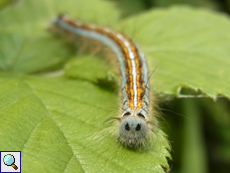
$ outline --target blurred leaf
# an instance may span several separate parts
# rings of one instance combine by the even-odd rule
[[[17,2],[19,0],[0,0],[0,9],[1,9],[9,5]]]
[[[130,0],[114,0],[114,3],[115,1],[119,9],[121,9],[121,10],[123,14],[123,16],[128,16],[130,15],[139,13],[145,10],[146,9],[148,8],[145,6],[145,2],[142,0],[134,0],[136,1]]]
[[[45,31],[52,17],[54,17],[61,13],[66,12],[74,16],[80,16],[77,18],[90,22],[95,21],[101,24],[108,24],[116,21],[119,15],[118,11],[109,2],[97,0],[93,1],[80,1],[71,0],[64,3],[60,0],[43,0],[39,1],[31,0],[23,0],[16,6],[6,9],[0,13],[1,20],[0,21],[0,36],[1,40],[0,45],[0,69],[5,71],[24,72],[37,72],[59,64],[64,61],[69,57],[71,52],[69,46],[50,37],[49,33]]]
[[[218,7],[216,3],[214,2],[216,1],[208,0],[151,0],[155,6],[160,7],[166,7],[174,5],[190,5],[198,7],[203,7],[211,9],[218,9]]]
[[[221,94],[229,98],[230,96],[230,77],[229,79],[230,70],[229,66],[230,62],[229,54],[230,56],[230,23],[228,18],[224,15],[204,10],[185,7],[176,7],[162,10],[154,10],[137,16],[131,17],[119,24],[119,28],[140,44],[141,48],[146,54],[150,69],[150,73],[156,69],[151,78],[154,90],[160,93],[178,95],[182,87],[189,87],[196,90],[200,89],[203,92],[214,99],[217,94]],[[135,30],[133,29],[135,25]]]
[[[0,70],[4,71],[13,72],[33,72],[40,71],[58,64],[63,61],[71,55],[71,51],[69,47],[62,42],[57,42],[59,41],[54,42],[54,40],[51,36],[44,32],[35,34],[32,36],[27,36],[19,32],[13,32],[8,33],[0,30],[0,37],[2,38],[0,44]]]
[[[67,75],[69,77],[75,78],[82,79],[94,82],[98,79],[101,78],[105,78],[107,77],[106,73],[110,70],[111,66],[110,68],[107,63],[101,58],[93,56],[80,56],[82,57],[73,59],[66,64],[65,69],[65,75]],[[93,79],[92,76],[92,71],[93,73]]]

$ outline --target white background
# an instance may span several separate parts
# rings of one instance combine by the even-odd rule
[[[20,172],[21,168],[20,167],[20,152],[12,151],[2,151],[1,154],[1,172]],[[16,171],[12,166],[8,166],[4,164],[3,159],[5,155],[6,155],[9,154],[13,155],[15,159],[15,163],[14,163],[18,168]]]

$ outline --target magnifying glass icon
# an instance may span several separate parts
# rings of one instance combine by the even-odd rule
[[[15,164],[15,159],[13,155],[9,154],[8,154],[4,156],[3,160],[4,164],[8,166],[12,166],[16,171],[18,168]]]

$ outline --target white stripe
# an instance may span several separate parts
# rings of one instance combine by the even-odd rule
[[[136,108],[137,104],[137,90],[136,77],[137,77],[136,68],[135,60],[133,58],[131,61],[132,65],[132,69],[133,83],[134,97],[134,105]]]
[[[134,96],[134,105],[136,108],[137,104],[137,83],[136,78],[137,80],[136,66],[134,53],[133,53],[130,45],[128,41],[119,33],[115,33],[119,39],[123,42],[128,50],[129,54],[129,57],[131,61],[132,69],[133,84]]]

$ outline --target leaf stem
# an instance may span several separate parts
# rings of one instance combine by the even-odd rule
[[[189,99],[184,99],[184,102],[182,103],[183,107],[183,114],[189,119],[185,119],[184,126],[183,140],[184,142],[182,152],[182,165],[181,172],[184,173],[206,173],[207,171],[207,162],[205,145],[203,136],[202,136],[201,115],[198,108],[197,99],[187,98]]]

